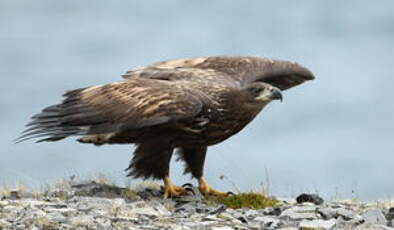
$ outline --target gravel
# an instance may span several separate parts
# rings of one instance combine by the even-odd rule
[[[14,190],[0,199],[0,229],[142,229],[146,230],[165,229],[188,230],[199,229],[215,230],[269,229],[306,229],[311,230],[316,229],[393,229],[394,207],[356,202],[328,202],[316,195],[301,194],[298,199],[287,198],[279,199],[279,207],[253,210],[254,209],[232,209],[222,205],[215,205],[205,202],[204,198],[197,191],[190,195],[177,199],[162,200],[160,191],[151,188],[131,193],[125,188],[91,182],[84,184],[75,184],[47,191],[35,196]]]

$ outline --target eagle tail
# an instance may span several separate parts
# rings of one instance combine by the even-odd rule
[[[74,125],[67,121],[73,120],[73,117],[77,116],[85,109],[80,104],[78,100],[78,95],[83,89],[78,89],[71,91],[67,92],[63,95],[65,98],[61,104],[53,105],[48,107],[44,109],[39,113],[33,116],[31,122],[26,125],[27,129],[22,132],[21,136],[16,139],[15,142],[18,143],[32,139],[41,138],[36,142],[53,141],[57,141],[73,135],[85,135],[88,130],[87,126]]]

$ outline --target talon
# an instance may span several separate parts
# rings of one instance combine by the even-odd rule
[[[190,183],[186,183],[181,186],[183,187],[192,187],[194,186]]]
[[[164,192],[163,197],[164,199],[182,196],[187,194],[187,189],[184,188],[179,186],[175,186],[171,181],[169,178],[170,177],[165,177],[164,179],[163,177],[164,185]]]
[[[204,195],[210,195],[226,197],[230,195],[227,193],[218,191],[210,187],[202,176],[198,180],[199,184],[199,188],[200,192]]]
[[[230,191],[228,193],[227,191],[227,196],[234,196],[236,194]]]
[[[185,187],[185,189],[187,192],[188,194],[190,192],[193,196],[196,195],[196,194],[193,188],[189,187]]]

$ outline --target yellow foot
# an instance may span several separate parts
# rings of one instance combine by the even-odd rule
[[[214,189],[209,186],[203,177],[200,177],[198,180],[199,185],[199,189],[202,194],[205,195],[211,195],[225,197],[229,196],[229,194],[227,193],[221,192]]]
[[[164,196],[163,194],[164,199],[166,199],[172,197],[177,197],[188,194],[187,193],[187,191],[185,188],[177,186],[174,185],[169,178],[170,177],[165,177],[164,179],[163,177],[164,187]]]

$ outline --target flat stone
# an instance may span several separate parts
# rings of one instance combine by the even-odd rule
[[[331,219],[337,216],[337,214],[336,209],[329,207],[319,207],[317,210],[317,211],[322,217],[322,218],[326,220]]]
[[[259,222],[259,223],[264,225],[264,227],[268,227],[277,228],[279,225],[280,224],[280,220],[272,217],[266,216],[260,216],[256,217],[253,221]]]
[[[94,220],[95,219],[91,216],[87,215],[81,215],[79,216],[71,217],[69,220],[72,226],[87,226],[91,225]]]
[[[283,219],[289,218],[292,220],[296,220],[309,219],[309,220],[318,218],[316,211],[316,208],[312,206],[297,206],[285,210],[281,213],[280,218]]]
[[[231,214],[224,212],[219,214],[218,213],[217,217],[226,221],[230,221],[238,224],[241,224],[242,222],[231,215]]]
[[[387,224],[387,220],[385,216],[383,214],[381,210],[377,209],[372,209],[363,213],[362,216],[365,221],[365,223],[370,224],[380,224],[385,225]]]
[[[215,227],[212,227],[211,230],[234,230],[234,228],[227,226],[219,226]]]
[[[208,215],[204,217],[203,216],[202,221],[220,221],[222,220],[215,215]]]
[[[57,212],[51,212],[46,215],[46,218],[52,222],[55,222],[62,223],[66,222],[67,218],[62,214]]]
[[[140,208],[131,210],[131,212],[136,214],[143,215],[147,216],[154,217],[160,216],[160,213],[153,208],[151,207],[147,207],[143,208]]]
[[[383,225],[378,225],[362,224],[364,225],[360,225],[353,229],[360,230],[394,230],[394,228]]]
[[[335,227],[336,223],[335,219],[331,219],[329,220],[305,220],[301,221],[299,225],[299,229],[318,230],[325,230],[332,229]]]
[[[344,218],[343,219],[347,221],[348,220],[354,219],[356,217],[356,213],[354,211],[347,209],[343,208],[339,208],[334,211],[336,211],[335,215],[336,217],[340,216]]]

